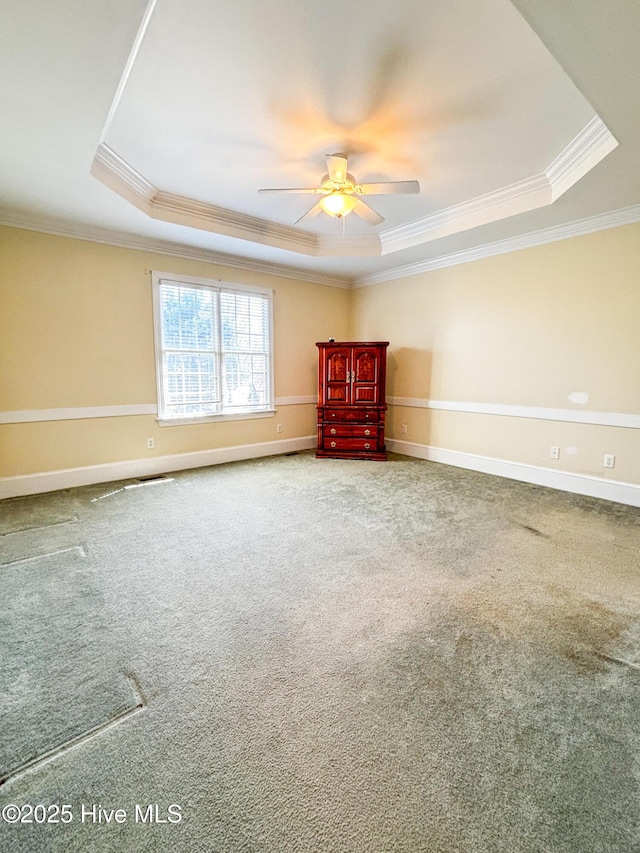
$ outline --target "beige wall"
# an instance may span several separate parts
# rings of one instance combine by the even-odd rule
[[[420,400],[538,407],[549,414],[559,410],[640,415],[640,225],[635,224],[355,290],[352,333],[355,339],[390,340],[388,396]],[[389,412],[389,437],[412,443],[640,484],[640,430],[539,419],[394,405]],[[616,454],[615,470],[602,469],[603,453]],[[573,392],[587,392],[588,402],[580,405],[568,399]],[[551,444],[562,448],[559,461],[548,458]]]
[[[0,412],[152,404],[156,402],[150,270],[160,270],[274,288],[276,397],[308,397],[316,394],[317,357],[314,341],[328,338],[390,340],[388,395],[395,400],[388,412],[388,437],[418,448],[433,448],[640,485],[640,429],[568,422],[559,415],[563,409],[578,413],[640,415],[640,225],[631,225],[352,291],[206,263],[14,229],[0,228],[0,298],[2,326],[0,337]],[[315,404],[280,406],[274,418],[159,428],[154,414],[0,424],[0,477],[9,477],[299,438],[315,434]],[[512,408],[524,405],[552,418],[515,417]],[[616,454],[614,471],[602,467],[603,453]],[[588,394],[588,402],[579,405],[568,398],[574,391]],[[548,458],[551,444],[562,448],[559,461]],[[479,407],[479,412],[453,411],[453,404]],[[505,406],[504,414],[487,414],[482,407]],[[155,439],[155,449],[146,449],[149,436]]]
[[[152,308],[151,269],[267,287],[274,289],[275,397],[315,396],[317,388],[317,354],[314,341],[348,334],[351,293],[347,290],[206,263],[9,228],[0,228],[0,298],[2,330],[0,336],[0,412],[150,404],[156,403]],[[275,417],[197,425],[158,427],[154,415],[0,424],[0,476],[6,477],[134,459],[138,459],[314,435],[316,418],[314,404],[280,406]],[[155,438],[155,449],[147,450],[146,438]],[[276,434],[276,422],[284,424],[282,434]]]

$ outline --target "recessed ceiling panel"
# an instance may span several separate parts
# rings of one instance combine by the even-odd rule
[[[0,30],[0,96],[4,133],[0,135],[0,223],[296,275],[300,271],[318,281],[362,280],[475,256],[484,245],[529,245],[548,233],[581,234],[586,219],[593,219],[593,228],[637,220],[639,176],[636,94],[640,73],[637,0],[546,4],[535,0],[327,0],[321,3],[280,0],[261,5],[253,0],[67,0],[59,5],[27,0],[9,5]],[[318,186],[326,169],[325,154],[348,153],[349,170],[359,182],[419,180],[421,193],[367,199],[385,220],[371,225],[352,214],[340,221],[322,214],[294,225],[315,197],[258,194],[259,187]]]
[[[259,187],[317,186],[326,168],[324,155],[340,151],[349,154],[349,165],[359,181],[418,180],[422,188],[419,196],[379,197],[374,205],[386,220],[376,231],[400,227],[541,174],[595,117],[594,111],[508,0],[395,0],[394,4],[364,0],[347,4],[330,0],[316,4],[277,0],[259,15],[254,0],[158,0],[105,137],[105,143],[155,188],[290,227],[314,202],[313,196],[259,196]],[[368,233],[372,227],[351,216],[342,224],[322,215],[304,227],[319,234]]]

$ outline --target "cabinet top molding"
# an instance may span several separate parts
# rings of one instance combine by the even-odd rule
[[[365,347],[369,346],[374,347],[385,347],[389,346],[389,341],[385,342],[379,341],[375,342],[369,341],[324,341],[322,342],[316,342],[316,346],[321,347],[351,346]]]

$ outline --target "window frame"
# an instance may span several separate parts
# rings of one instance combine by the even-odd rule
[[[272,417],[275,413],[273,310],[273,289],[227,282],[221,279],[209,279],[164,272],[152,271],[153,324],[154,328],[154,352],[157,400],[157,421],[160,426],[176,426]],[[268,302],[268,328],[269,340],[267,377],[269,385],[268,401],[264,409],[241,411],[224,411],[199,415],[176,416],[171,417],[166,414],[163,363],[164,350],[162,340],[162,326],[160,288],[162,283],[190,286],[196,289],[206,289],[219,295],[223,292],[263,296]],[[220,352],[216,354],[219,359],[218,368],[222,382],[222,366],[224,359],[224,350],[220,339]],[[218,303],[218,321],[220,311]]]

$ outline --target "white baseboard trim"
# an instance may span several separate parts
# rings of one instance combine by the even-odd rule
[[[633,506],[640,507],[640,485],[515,462],[458,451],[450,450],[393,439],[387,439],[386,444],[390,451],[406,455],[538,485]]]
[[[291,439],[199,451],[189,453],[123,461],[10,477],[0,478],[0,499],[43,493],[61,489],[165,473],[316,448],[317,437],[313,435]],[[388,438],[386,444],[390,451],[417,458],[423,459],[615,502],[640,507],[640,485],[552,469],[458,451],[450,450]]]
[[[11,477],[0,478],[0,499],[36,494],[67,488],[172,472],[236,461],[288,453],[315,448],[318,436],[312,435],[297,438],[199,451],[188,453],[122,461]]]

